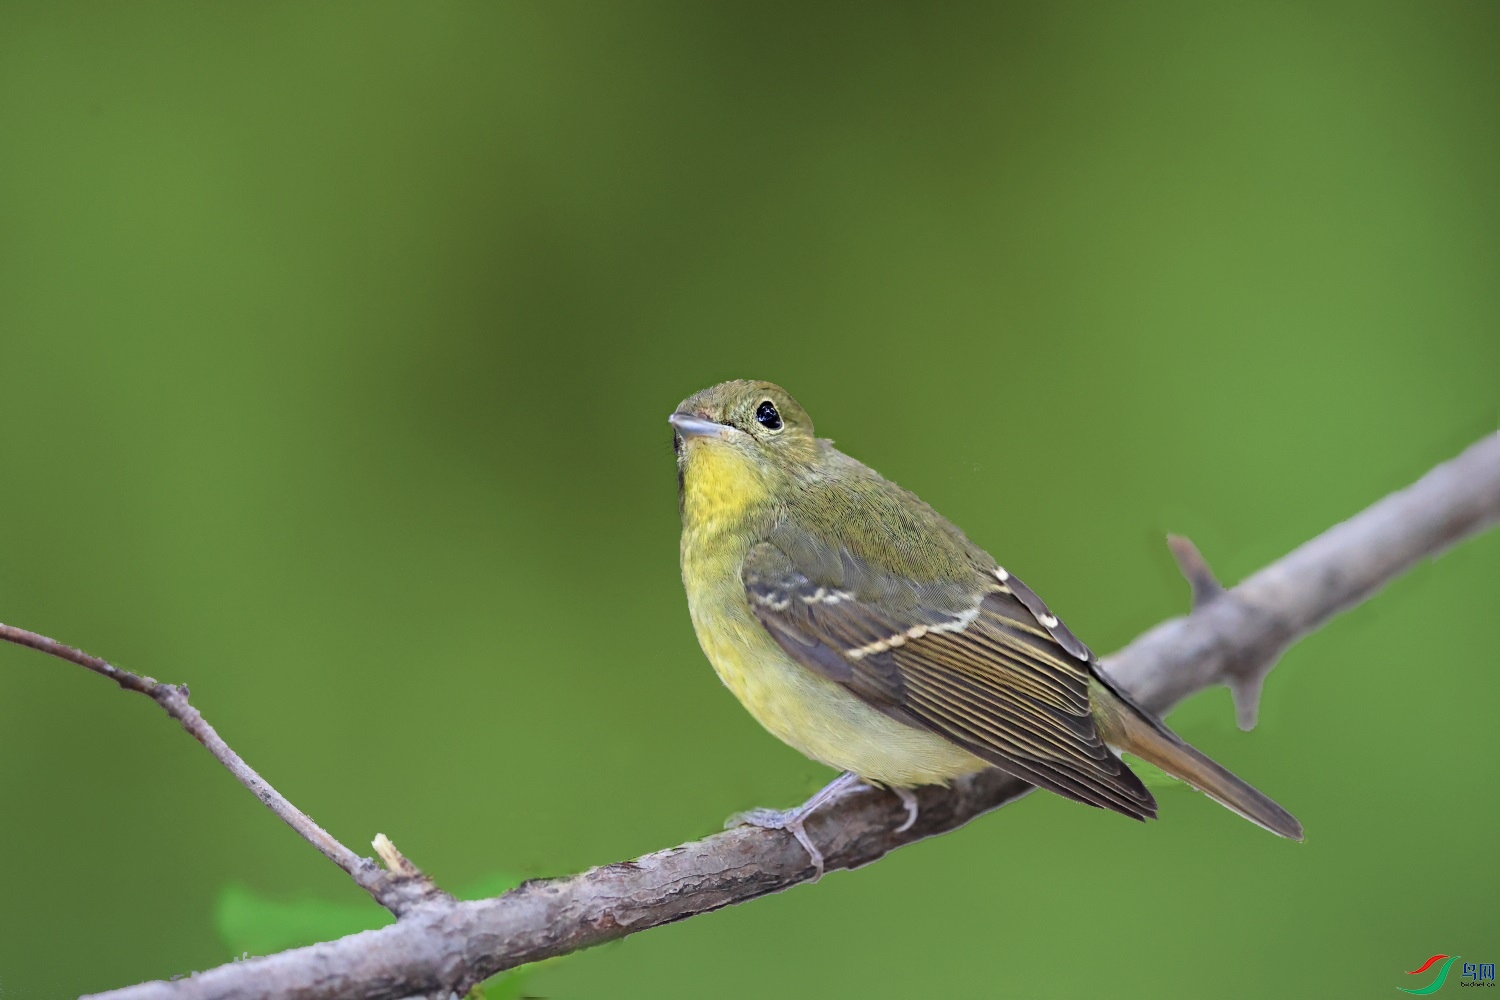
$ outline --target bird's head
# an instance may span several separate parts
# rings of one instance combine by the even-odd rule
[[[692,506],[704,505],[706,513],[729,513],[732,509],[759,503],[780,493],[788,481],[815,463],[818,451],[812,423],[805,410],[781,387],[766,381],[734,380],[713,386],[685,399],[670,416],[685,515]]]

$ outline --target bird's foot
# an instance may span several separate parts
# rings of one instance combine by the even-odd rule
[[[734,814],[726,820],[725,827],[730,828],[743,825],[790,832],[809,855],[815,870],[813,882],[818,881],[824,873],[824,857],[817,847],[813,844],[805,829],[804,822],[810,810],[799,807],[791,810],[781,811],[765,808],[757,808]]]
[[[903,833],[909,830],[915,823],[919,814],[919,803],[915,792],[910,789],[892,786],[878,786],[860,782],[849,786],[842,790],[841,794],[846,794],[857,791],[871,791],[888,790],[900,800],[906,812],[906,818],[904,822],[893,830],[896,834]]]
[[[808,854],[815,870],[813,882],[818,881],[824,873],[824,858],[821,852],[812,842],[805,829],[805,820],[820,807],[857,788],[864,787],[857,776],[846,771],[798,807],[784,811],[760,808],[734,814],[725,823],[726,828],[748,825],[766,829],[784,830],[791,833]]]

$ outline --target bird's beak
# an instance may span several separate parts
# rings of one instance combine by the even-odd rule
[[[698,415],[679,411],[669,415],[669,422],[679,436],[685,439],[696,438],[723,438],[728,436],[731,428]]]

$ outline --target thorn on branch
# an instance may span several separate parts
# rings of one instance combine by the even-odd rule
[[[1243,673],[1231,673],[1226,676],[1225,682],[1230,691],[1236,710],[1236,721],[1239,728],[1247,732],[1254,729],[1258,720],[1258,709],[1266,676],[1279,660],[1278,654],[1262,661],[1263,665],[1260,669]]]
[[[1274,643],[1267,651],[1249,655],[1228,664],[1223,681],[1229,689],[1235,706],[1237,726],[1244,731],[1252,731],[1257,723],[1259,705],[1266,677],[1276,664],[1285,647]],[[1226,594],[1226,590],[1193,542],[1185,536],[1168,534],[1167,543],[1181,573],[1191,587],[1191,608],[1194,613]]]
[[[1192,541],[1185,536],[1168,534],[1167,544],[1182,574],[1191,587],[1191,607],[1196,610],[1225,593],[1225,589]]]

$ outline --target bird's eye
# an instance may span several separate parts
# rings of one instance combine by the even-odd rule
[[[783,425],[782,420],[774,404],[769,399],[760,403],[755,413],[755,417],[758,423],[772,431],[779,430]]]

